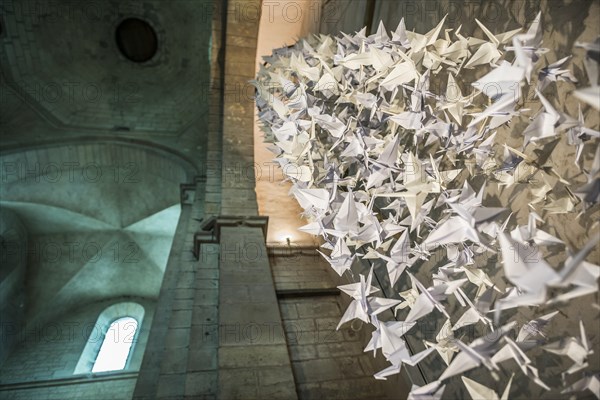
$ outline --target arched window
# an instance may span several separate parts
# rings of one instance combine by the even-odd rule
[[[119,370],[124,369],[133,343],[133,339],[137,330],[138,323],[134,318],[128,317],[122,317],[112,322],[105,336],[92,369],[92,373]]]
[[[127,368],[135,347],[144,315],[144,309],[140,304],[129,302],[125,302],[111,305],[103,311],[98,318],[95,325],[91,327],[88,340],[73,374],[80,374],[122,370]]]

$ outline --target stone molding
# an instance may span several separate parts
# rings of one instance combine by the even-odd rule
[[[238,226],[253,227],[257,227],[261,228],[265,242],[266,243],[268,224],[268,216],[229,216],[225,215],[221,216],[212,217],[203,222],[200,232],[197,232],[194,236],[194,242],[193,251],[195,258],[199,260],[201,244],[206,243],[220,243],[221,227],[234,227]]]

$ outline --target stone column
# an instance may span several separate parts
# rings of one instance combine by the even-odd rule
[[[255,77],[256,44],[262,4],[260,0],[228,0],[224,58],[225,62],[224,68],[222,142],[222,192],[221,215],[258,215],[255,188],[254,151],[254,89],[248,82]]]
[[[194,253],[194,236],[201,227],[203,214],[205,179],[199,178],[192,184],[182,185],[182,209],[162,284],[148,342],[140,370],[133,398],[138,400],[176,398],[199,398],[198,396],[215,397],[217,389],[217,381],[216,358],[211,362],[200,365],[197,361],[198,336],[204,337],[204,331],[209,325],[197,327],[192,321],[205,320],[212,315],[216,315],[218,282],[215,273],[216,261],[213,261],[213,271],[207,272],[201,268],[201,260],[197,259]],[[216,344],[211,351],[216,354]]]
[[[219,397],[226,399],[297,399],[295,384],[279,309],[265,244],[267,217],[218,217],[216,224],[218,237],[220,242],[219,303],[219,347],[218,352],[219,374]]]

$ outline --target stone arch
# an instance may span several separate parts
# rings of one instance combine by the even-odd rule
[[[133,342],[127,362],[125,366],[124,370],[128,370],[132,367],[131,362],[136,345],[144,320],[145,311],[143,306],[137,303],[131,302],[120,302],[110,306],[101,312],[91,332],[74,371],[74,374],[87,374],[91,372],[97,356],[106,334],[111,323],[116,320],[123,317],[132,317],[137,321],[138,325],[135,334],[133,338]]]

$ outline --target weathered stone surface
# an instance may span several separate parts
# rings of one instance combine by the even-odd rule
[[[274,284],[272,279],[262,230],[257,227],[244,227],[240,219],[240,227],[221,226],[221,254],[219,324],[219,391],[235,398],[256,398],[262,395],[271,398],[295,398],[296,394],[293,375],[276,299]],[[223,371],[239,370],[252,370],[245,381],[232,389],[232,382],[227,380],[228,372],[224,376]]]

